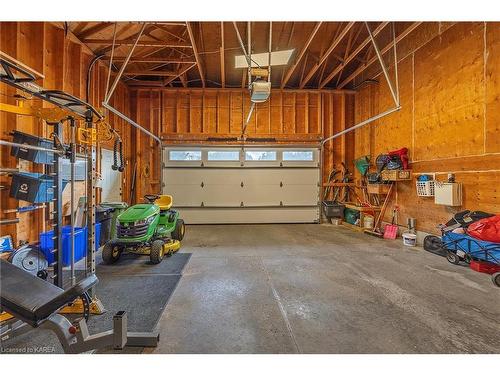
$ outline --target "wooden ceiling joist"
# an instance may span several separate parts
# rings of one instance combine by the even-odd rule
[[[138,70],[134,71],[127,71],[122,74],[125,76],[150,76],[167,77],[171,77],[175,76],[176,77],[178,76],[178,72],[174,71],[159,71],[141,70]]]
[[[288,70],[283,78],[282,82],[281,83],[281,89],[283,89],[293,73],[299,64],[299,63],[312,42],[322,23],[323,22],[317,22],[315,26],[311,32],[304,45],[298,55],[297,58],[294,63]]]
[[[176,79],[177,78],[188,72],[190,69],[197,65],[198,64],[192,64],[179,71],[177,75],[169,78],[163,82],[163,85],[166,86]]]
[[[171,64],[175,63],[180,64],[192,64],[197,62],[193,60],[188,60],[180,58],[166,57],[136,57],[130,59],[128,63],[154,63]],[[119,57],[113,57],[113,62],[123,62],[126,57],[121,56]],[[109,61],[110,57],[108,56],[101,58],[105,61]]]
[[[80,39],[84,39],[88,38],[97,33],[105,30],[110,27],[115,23],[111,22],[101,22],[85,30],[78,34],[77,35]]]
[[[370,43],[370,39],[368,36],[355,50],[346,57],[342,64],[338,66],[331,72],[327,76],[320,84],[319,89],[323,88],[327,84],[351,61]],[[381,32],[390,22],[383,22],[373,31],[373,35],[375,36]]]
[[[313,76],[319,68],[327,59],[333,51],[347,34],[351,29],[354,26],[355,22],[349,22],[336,38],[334,40],[329,47],[325,52],[320,58],[318,62],[314,65],[304,79],[300,84],[300,89],[304,88],[307,83]]]
[[[339,84],[338,89],[342,89],[344,87],[356,77],[369,67],[372,64],[378,60],[378,56],[374,56],[368,61],[364,64],[359,67],[351,74]],[[419,26],[423,22],[414,22],[399,35],[396,38],[396,43],[398,43],[405,38]],[[380,52],[383,56],[387,52],[392,49],[394,45],[394,41],[390,41]]]
[[[156,40],[154,41],[144,41],[144,40],[137,43],[137,46],[146,47],[155,47],[178,48],[193,48],[190,44],[179,43],[175,42],[161,41]],[[107,45],[105,44],[113,45],[113,39],[83,39],[82,41],[83,43],[93,45],[91,44]],[[120,40],[116,40],[115,43],[116,46],[129,45],[133,45],[136,41],[133,39],[124,39]]]
[[[205,78],[203,68],[201,64],[201,60],[197,49],[194,36],[190,22],[186,22],[186,25],[189,36],[191,43],[191,47],[193,50],[194,55],[200,76],[203,89],[205,86]]]

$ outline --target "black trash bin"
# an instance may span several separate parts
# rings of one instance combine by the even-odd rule
[[[99,242],[99,246],[103,245],[110,240],[111,236],[111,225],[112,213],[113,209],[109,207],[105,207],[98,205],[96,208],[96,222],[100,222],[101,226]]]

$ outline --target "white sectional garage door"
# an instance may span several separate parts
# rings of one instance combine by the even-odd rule
[[[306,223],[319,221],[319,153],[317,148],[278,148],[176,147],[169,147],[163,149],[163,192],[173,196],[175,206],[187,223],[192,224],[219,223]]]

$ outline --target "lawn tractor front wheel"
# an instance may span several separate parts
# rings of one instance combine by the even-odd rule
[[[152,242],[152,243],[150,251],[150,259],[151,263],[155,264],[159,264],[162,260],[164,253],[163,247],[164,245],[164,241],[160,240],[156,240]]]
[[[180,241],[182,241],[183,238],[185,233],[185,225],[183,220],[182,219],[178,219],[175,226],[174,230],[172,232],[172,239]]]
[[[122,251],[120,247],[116,245],[114,245],[110,243],[106,243],[103,248],[102,253],[102,258],[105,264],[112,264],[117,262],[120,256]]]

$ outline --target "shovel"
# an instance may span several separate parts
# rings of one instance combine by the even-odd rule
[[[398,226],[399,225],[395,224],[398,208],[396,205],[393,210],[391,224],[387,224],[384,229],[384,234],[383,238],[386,239],[392,239],[392,240],[396,239],[398,230]]]

